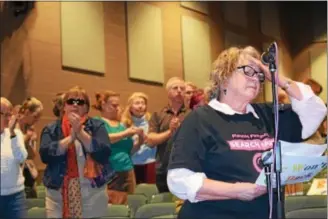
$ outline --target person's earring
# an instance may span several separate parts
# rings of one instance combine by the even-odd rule
[[[264,73],[260,72],[259,74],[258,72],[258,76],[260,83],[263,83],[265,81],[265,77]]]
[[[227,94],[227,89],[223,89],[224,96],[225,95]]]

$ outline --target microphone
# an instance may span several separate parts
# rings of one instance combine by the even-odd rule
[[[269,65],[271,63],[275,63],[276,50],[275,47],[274,43],[273,43],[268,47],[266,52],[262,53],[261,58],[262,63],[266,65]]]
[[[262,163],[265,166],[273,164],[273,153],[272,149],[269,151],[263,152],[261,157]]]

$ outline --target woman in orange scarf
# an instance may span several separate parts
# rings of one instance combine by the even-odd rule
[[[93,218],[105,216],[107,207],[108,199],[106,188],[107,183],[111,180],[114,173],[111,169],[108,160],[110,153],[110,142],[103,122],[87,117],[90,106],[89,98],[85,91],[79,87],[75,87],[66,92],[63,98],[64,105],[60,119],[49,125],[43,129],[41,138],[40,155],[43,163],[47,164],[43,179],[43,182],[46,187],[46,210],[48,218]]]

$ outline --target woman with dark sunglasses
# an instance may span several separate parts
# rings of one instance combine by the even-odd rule
[[[214,67],[211,75],[212,89],[215,93],[215,97],[207,105],[199,107],[191,112],[185,119],[173,138],[173,144],[168,171],[167,183],[171,192],[185,201],[178,215],[178,219],[195,219],[202,218],[213,219],[220,218],[238,219],[269,218],[269,200],[266,186],[260,186],[255,183],[263,167],[260,161],[263,152],[269,150],[273,147],[274,134],[273,129],[273,106],[269,103],[252,103],[260,92],[261,83],[266,79],[271,82],[271,74],[268,68],[261,63],[259,51],[252,47],[240,48],[232,47],[222,52],[214,63]],[[315,95],[309,86],[289,79],[279,74],[277,85],[286,91],[291,101],[291,105],[285,105],[279,112],[279,122],[278,139],[290,142],[300,142],[314,133],[327,113],[327,109],[322,100]],[[273,191],[273,208],[276,209],[277,191]],[[278,217],[274,213],[272,218]]]
[[[46,212],[48,218],[96,218],[105,216],[107,207],[108,199],[106,188],[107,183],[111,180],[114,174],[109,164],[108,159],[111,152],[110,142],[103,122],[88,117],[90,105],[89,97],[84,90],[78,87],[73,87],[63,95],[63,107],[61,111],[61,115],[58,120],[48,125],[43,129],[41,137],[40,154],[42,162],[47,164],[43,179],[43,182],[46,188]]]

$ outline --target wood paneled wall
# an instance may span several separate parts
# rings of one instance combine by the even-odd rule
[[[52,99],[57,92],[64,91],[77,84],[85,88],[94,102],[94,92],[105,89],[109,89],[121,93],[123,106],[129,95],[135,91],[141,91],[149,94],[149,110],[154,111],[166,104],[166,92],[162,85],[129,80],[126,26],[126,11],[125,2],[104,2],[105,48],[105,74],[102,76],[70,71],[62,69],[61,57],[60,10],[60,2],[36,2],[35,7],[23,24],[11,37],[7,37],[1,44],[1,96],[7,97],[15,104],[20,103],[25,97],[32,95],[40,99],[46,106],[41,120],[37,125],[38,132],[48,123],[55,119],[52,113]],[[260,30],[260,8],[258,2],[247,2],[246,14],[247,18],[247,29],[224,21],[222,11],[222,2],[210,2],[209,14],[207,15],[182,7],[179,2],[146,2],[160,7],[162,11],[163,39],[164,81],[173,76],[183,77],[183,61],[181,27],[181,15],[187,15],[202,20],[206,20],[210,27],[211,56],[213,61],[224,48],[224,30],[232,31],[238,34],[247,35],[250,40],[250,44],[260,49],[263,42],[271,42],[273,38],[262,34]],[[286,66],[292,72],[288,50],[285,49]],[[279,42],[282,47],[286,48],[282,29],[282,38]],[[37,163],[42,170],[43,166],[37,157]],[[260,94],[259,100],[263,100],[264,95]],[[92,110],[91,115],[98,113]]]

